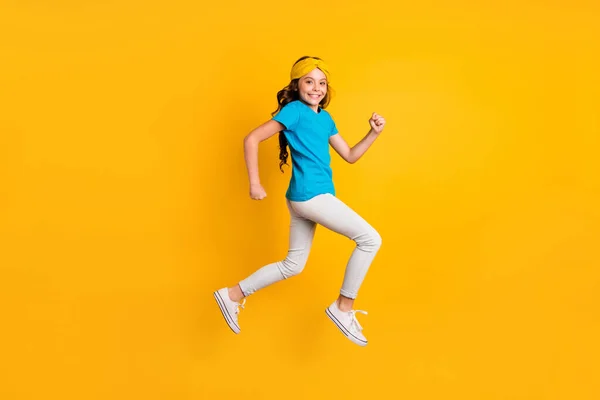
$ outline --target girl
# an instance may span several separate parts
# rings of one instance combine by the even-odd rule
[[[353,342],[364,347],[368,342],[356,317],[357,312],[368,314],[361,310],[353,310],[354,301],[371,263],[381,245],[381,238],[378,232],[354,211],[336,197],[330,165],[329,144],[347,163],[355,163],[365,153],[385,127],[385,119],[374,112],[369,120],[370,130],[360,142],[351,148],[339,133],[331,116],[325,109],[330,101],[330,75],[328,67],[321,58],[304,56],[293,65],[290,76],[291,82],[277,94],[278,106],[271,119],[249,133],[244,140],[245,159],[247,167],[250,187],[250,198],[257,200],[265,199],[266,193],[260,182],[258,170],[258,144],[279,132],[280,156],[280,170],[287,162],[289,145],[292,157],[292,175],[286,194],[286,203],[291,217],[288,252],[285,259],[264,266],[232,287],[224,287],[213,294],[228,325],[236,334],[240,332],[238,321],[239,307],[244,308],[246,297],[267,286],[300,273],[305,268],[317,223],[356,242],[356,246],[347,264],[339,296],[325,311],[341,332]]]

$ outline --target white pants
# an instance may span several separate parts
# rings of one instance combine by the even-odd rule
[[[241,289],[244,295],[248,296],[265,287],[281,280],[289,278],[300,273],[305,267],[314,237],[316,225],[319,224],[356,242],[356,246],[351,255],[346,267],[340,294],[346,297],[355,299],[371,263],[380,247],[382,242],[380,234],[358,214],[336,197],[330,194],[323,194],[306,201],[298,202],[286,200],[291,217],[288,254],[284,260],[272,263],[264,266],[239,283]]]

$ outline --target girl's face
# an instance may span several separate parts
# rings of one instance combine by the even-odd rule
[[[316,68],[299,79],[298,86],[299,96],[301,100],[312,108],[316,112],[321,101],[327,93],[327,83],[326,76],[320,69]]]

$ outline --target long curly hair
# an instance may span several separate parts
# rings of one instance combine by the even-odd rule
[[[273,117],[286,105],[291,102],[300,99],[298,89],[298,83],[299,79],[294,79],[285,87],[277,92],[277,101],[278,105],[276,110],[271,113]],[[288,142],[283,131],[279,131],[279,146],[280,150],[279,157],[280,162],[279,167],[282,173],[284,172],[282,168],[284,165],[288,165],[287,160],[289,156],[288,149]],[[325,109],[329,104],[331,97],[329,82],[327,84],[327,92],[326,94],[319,104],[320,108]],[[322,60],[317,57],[303,56],[296,61],[294,65],[307,58],[313,58],[318,60]]]

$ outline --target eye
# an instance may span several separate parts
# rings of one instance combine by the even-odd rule
[[[321,86],[326,86],[326,82],[321,82]]]

